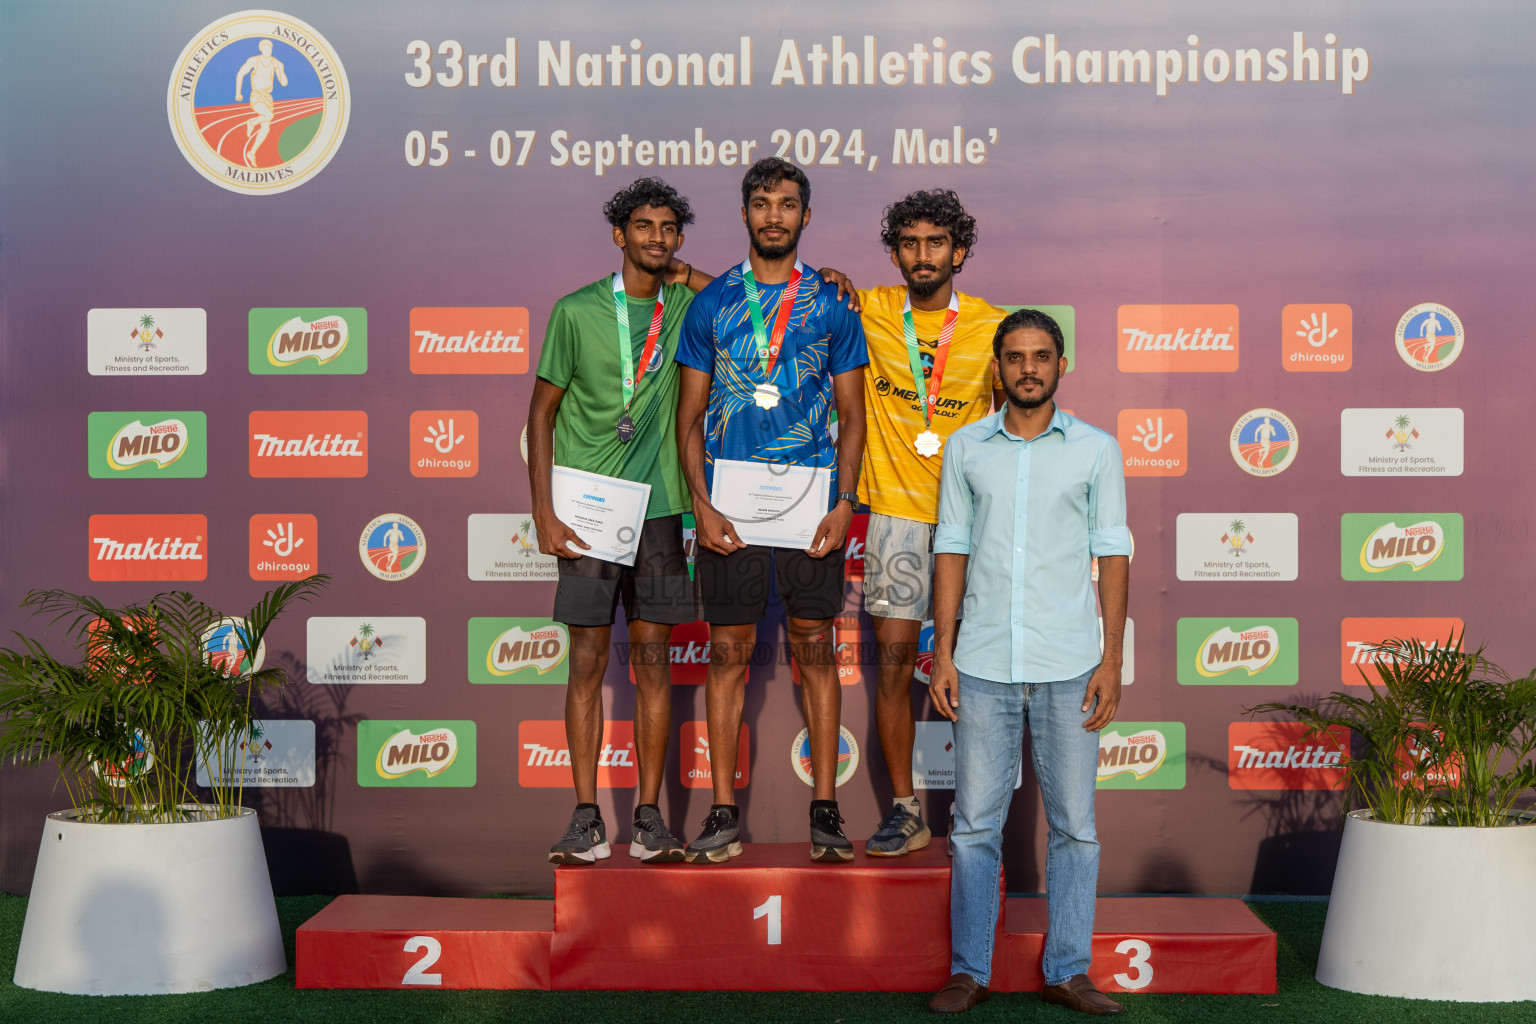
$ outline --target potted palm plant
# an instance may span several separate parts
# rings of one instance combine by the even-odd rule
[[[1343,761],[1347,813],[1316,975],[1324,985],[1362,993],[1459,1001],[1510,1001],[1536,998],[1536,825],[1536,815],[1522,806],[1536,783],[1536,673],[1513,679],[1455,636],[1440,644],[1400,639],[1381,643],[1375,653],[1379,683],[1361,669],[1368,694],[1335,692],[1312,704],[1267,703],[1248,710],[1253,713],[1284,713],[1306,724],[1312,736],[1347,728],[1352,736],[1351,752]]]
[[[56,590],[31,591],[22,604],[62,628],[76,652],[69,660],[58,659],[37,639],[20,636],[20,649],[0,649],[0,757],[28,766],[52,761],[71,807],[47,816],[13,979],[21,987],[81,994],[136,994],[192,991],[250,983],[281,974],[286,963],[255,813],[243,807],[243,740],[251,732],[257,695],[284,680],[282,669],[260,667],[266,630],[289,603],[313,597],[327,578],[314,576],[270,590],[243,619],[231,619],[185,592],[165,592],[145,603],[113,608],[94,598]],[[204,792],[195,785],[197,766],[202,763],[213,786]]]

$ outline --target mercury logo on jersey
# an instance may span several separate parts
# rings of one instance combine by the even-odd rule
[[[205,580],[207,576],[206,516],[190,514],[148,515],[123,515],[101,514],[89,518],[89,579],[97,581]]]

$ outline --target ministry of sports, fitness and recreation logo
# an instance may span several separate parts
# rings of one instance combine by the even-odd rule
[[[840,727],[835,786],[840,786],[853,776],[859,764],[859,753],[858,746],[851,732],[845,727]],[[807,785],[814,785],[811,764],[811,755],[808,729],[803,729],[796,735],[791,748],[791,762],[797,776]]]
[[[401,514],[389,513],[371,520],[362,533],[359,543],[359,554],[367,570],[380,579],[391,581],[403,580],[416,572],[424,561],[426,544],[423,532],[413,520]]]
[[[1253,409],[1240,417],[1233,427],[1230,437],[1230,450],[1235,461],[1246,473],[1262,477],[1273,476],[1283,471],[1292,464],[1299,446],[1299,438],[1294,424],[1281,412],[1268,408]]]
[[[169,122],[177,145],[190,164],[208,180],[231,191],[255,195],[277,194],[299,186],[322,170],[338,150],[350,117],[350,91],[344,69],[333,47],[307,23],[280,12],[251,9],[220,18],[195,35],[182,52],[173,69],[167,96]]]
[[[1412,307],[1402,315],[1396,327],[1395,336],[1397,349],[1402,359],[1409,365],[1421,371],[1432,372],[1442,370],[1455,362],[1464,348],[1465,336],[1462,324],[1456,314],[1446,306],[1435,303],[1422,303]]]

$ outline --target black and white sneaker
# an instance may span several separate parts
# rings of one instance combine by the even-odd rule
[[[870,856],[895,857],[928,847],[932,834],[919,815],[915,815],[905,806],[897,803],[882,821],[876,833],[866,841],[866,854]]]
[[[608,859],[612,853],[606,838],[605,827],[599,816],[598,811],[589,807],[578,807],[574,813],[566,832],[558,842],[551,847],[548,857],[549,862],[555,864],[590,864],[597,860]]]
[[[678,862],[684,860],[684,846],[667,828],[657,808],[646,805],[637,809],[634,822],[632,839],[629,849],[629,855],[646,863]]]
[[[841,829],[843,821],[834,804],[821,803],[820,807],[813,804],[811,811],[811,860],[823,862],[851,861],[855,855],[852,845]]]
[[[701,833],[685,848],[684,857],[690,863],[723,863],[743,853],[737,814],[726,807],[715,807],[705,819]]]

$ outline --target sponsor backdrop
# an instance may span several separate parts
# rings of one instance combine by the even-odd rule
[[[956,188],[981,225],[961,286],[999,306],[1045,306],[1067,325],[1072,361],[1060,402],[1120,439],[1136,546],[1123,719],[1102,735],[1100,817],[1105,891],[1319,891],[1329,882],[1342,735],[1309,741],[1285,724],[1248,722],[1243,706],[1355,683],[1391,635],[1438,640],[1462,626],[1510,669],[1525,670],[1534,644],[1516,593],[1536,496],[1523,445],[1530,346],[1526,280],[1536,249],[1530,181],[1536,91],[1526,73],[1536,7],[1199,3],[1009,4],[781,4],[751,15],[710,4],[374,3],[296,1],[272,12],[204,2],[146,5],[7,3],[0,38],[1,110],[0,274],[1,628],[42,629],[15,610],[29,587],[64,586],[120,602],[182,585],[238,615],[272,582],[324,571],[334,584],[271,633],[264,657],[293,676],[243,743],[245,780],[291,886],[419,893],[550,892],[545,850],[564,828],[572,801],[562,719],[569,636],[550,619],[555,562],[537,553],[526,472],[525,413],[551,303],[619,266],[599,207],[634,176],[664,175],[698,211],[681,256],[716,273],[744,255],[738,186],[743,164],[776,152],[807,167],[814,189],[801,255],[867,286],[897,281],[877,238],[882,207],[917,187]],[[809,763],[779,608],[760,626],[737,787],[749,840],[805,842]],[[837,790],[851,835],[868,836],[890,797],[872,718],[873,652],[855,533],[846,611],[835,623],[844,711]],[[693,835],[710,802],[702,683],[708,632],[696,624],[675,634],[677,682],[663,809],[676,831]],[[606,684],[601,800],[617,838],[627,838],[635,779],[633,697],[620,625]],[[28,889],[41,817],[63,799],[43,773],[0,769],[0,890]],[[1027,768],[1008,823],[1008,889],[1036,890],[1043,880],[1044,816]],[[916,771],[927,816],[943,831],[952,782],[951,736],[923,702]],[[218,656],[245,659],[231,630]]]

